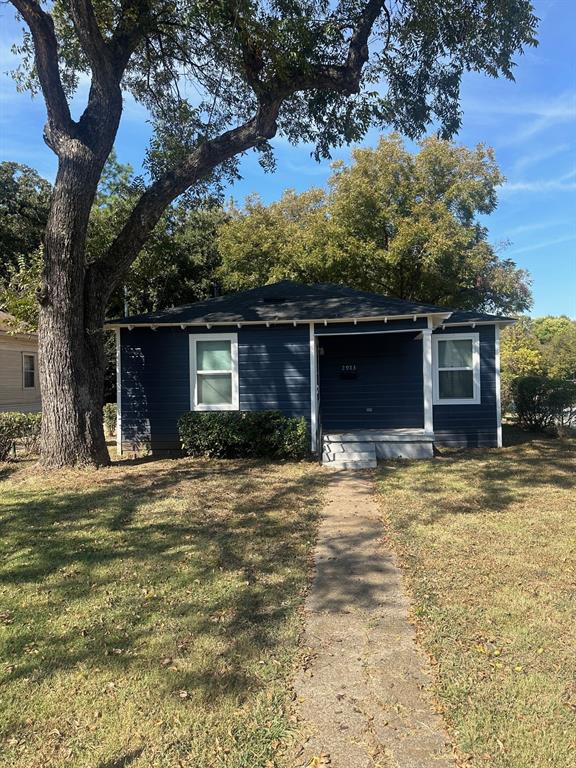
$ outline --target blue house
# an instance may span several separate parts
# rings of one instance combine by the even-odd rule
[[[311,449],[336,466],[374,466],[377,457],[431,457],[434,446],[496,447],[501,445],[499,336],[501,327],[514,321],[508,318],[405,301],[331,284],[307,285],[284,281],[275,284],[153,313],[112,320],[105,326],[117,333],[117,368],[118,438],[120,450],[148,446],[154,454],[179,449],[177,421],[186,411],[279,410],[290,416],[304,417],[309,424]]]

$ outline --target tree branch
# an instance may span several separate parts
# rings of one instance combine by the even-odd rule
[[[120,19],[109,43],[112,55],[117,78],[121,78],[131,56],[144,37],[151,8],[150,0],[125,0],[122,6],[122,11]]]
[[[360,85],[362,70],[369,57],[368,40],[374,25],[376,21],[385,8],[385,0],[369,0],[354,27],[350,39],[345,63],[340,65],[312,65],[304,69],[299,73],[290,73],[288,80],[276,79],[278,91],[286,97],[297,91],[314,89],[321,90],[333,90],[348,95],[358,92]]]
[[[27,23],[33,38],[36,68],[48,112],[49,133],[47,140],[56,152],[57,138],[56,133],[60,132],[69,136],[73,133],[74,125],[60,75],[58,60],[58,47],[52,17],[44,11],[35,0],[9,0]]]
[[[128,268],[153,230],[167,206],[190,187],[210,174],[214,168],[224,162],[272,137],[276,131],[276,120],[282,103],[279,99],[261,107],[255,117],[245,123],[214,138],[205,140],[189,156],[186,162],[157,179],[142,195],[130,214],[126,222],[103,258],[91,265],[90,269],[96,273],[92,278],[97,280],[99,289],[109,295],[115,287],[124,271]]]
[[[90,267],[92,280],[96,280],[99,289],[109,296],[125,270],[130,266],[168,205],[188,188],[207,176],[218,165],[274,136],[277,128],[276,121],[283,102],[297,91],[318,89],[336,91],[346,94],[358,92],[363,68],[368,59],[368,39],[375,22],[382,11],[385,0],[368,0],[352,32],[345,63],[341,65],[314,65],[285,76],[278,75],[270,82],[264,84],[260,81],[261,61],[255,54],[247,31],[235,22],[240,37],[246,80],[254,89],[259,102],[258,112],[251,120],[212,139],[206,139],[192,152],[181,166],[166,173],[152,184],[142,195],[104,257]]]
[[[99,27],[91,0],[70,0],[70,11],[76,34],[91,67],[93,80],[97,80],[107,87],[116,85],[110,53]]]

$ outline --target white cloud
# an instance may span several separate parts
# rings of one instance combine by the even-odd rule
[[[558,228],[573,224],[573,220],[551,220],[534,222],[532,223],[519,225],[507,230],[506,235],[510,237],[517,235],[554,228]]]
[[[554,179],[541,179],[511,182],[506,182],[501,188],[499,193],[503,196],[508,196],[517,193],[541,193],[559,191],[572,191],[576,190],[576,170],[573,170]]]
[[[546,240],[526,246],[514,249],[506,254],[507,257],[513,257],[525,253],[548,248],[565,243],[576,241],[576,233]]]
[[[512,98],[505,101],[488,99],[466,99],[463,105],[464,115],[472,114],[480,118],[487,118],[492,122],[496,121],[501,122],[507,118],[511,118],[514,125],[521,125],[517,130],[508,131],[499,137],[498,144],[502,146],[507,146],[524,142],[557,125],[569,123],[576,123],[576,91],[572,89],[553,97],[536,99],[524,98],[519,100]]]
[[[514,167],[515,172],[518,173],[551,158],[570,150],[570,145],[566,143],[554,145],[540,151],[536,151],[525,154],[516,160]]]

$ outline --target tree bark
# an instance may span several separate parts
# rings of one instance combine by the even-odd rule
[[[100,163],[90,156],[85,147],[76,145],[70,155],[61,160],[53,194],[52,205],[45,235],[43,284],[40,292],[39,365],[43,412],[41,439],[41,465],[46,468],[80,465],[102,466],[110,462],[104,436],[102,413],[104,374],[103,326],[106,296],[95,295],[94,287],[86,282],[85,245],[89,216],[101,170]]]

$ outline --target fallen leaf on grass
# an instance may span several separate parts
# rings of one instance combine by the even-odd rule
[[[313,756],[307,764],[305,768],[319,768],[322,766],[327,766],[331,765],[331,759],[329,753],[323,753],[319,755]]]

